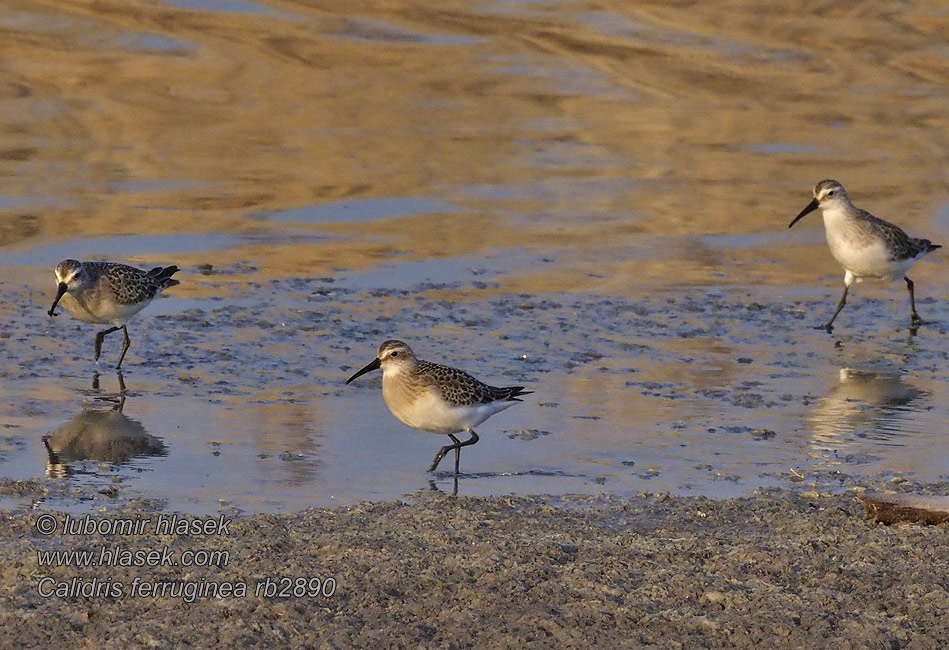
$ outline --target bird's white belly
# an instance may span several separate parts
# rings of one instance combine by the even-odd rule
[[[122,326],[132,317],[149,304],[151,300],[144,301],[133,305],[127,305],[115,302],[101,300],[95,301],[78,300],[68,292],[62,298],[59,304],[73,317],[84,322]]]
[[[868,241],[862,241],[847,238],[846,235],[827,229],[827,242],[833,256],[842,267],[858,278],[872,278],[897,279],[902,277],[915,260],[892,260],[892,252],[888,249],[883,240],[875,239]]]
[[[410,400],[392,390],[387,391],[384,384],[383,395],[388,407],[395,417],[408,426],[423,431],[440,434],[456,433],[472,429],[479,425],[492,415],[515,404],[516,402],[496,402],[465,407],[453,407],[434,392],[426,391]]]

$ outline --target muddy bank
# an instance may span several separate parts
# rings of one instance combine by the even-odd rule
[[[921,297],[918,308],[940,318],[910,337],[901,296],[858,297],[832,336],[811,326],[828,317],[837,293],[757,287],[731,291],[709,286],[627,297],[558,293],[508,294],[495,287],[498,275],[466,267],[437,285],[421,280],[406,289],[380,289],[358,274],[269,282],[240,300],[184,300],[172,296],[158,301],[135,322],[124,377],[124,409],[117,415],[120,381],[108,367],[117,357],[117,346],[107,347],[108,360],[98,370],[91,361],[93,328],[45,317],[49,296],[1,283],[24,309],[11,310],[1,330],[11,333],[0,348],[0,475],[16,479],[45,477],[117,492],[118,499],[159,498],[169,507],[197,514],[232,506],[258,512],[398,499],[428,487],[425,467],[443,440],[405,428],[392,417],[381,398],[378,375],[347,386],[343,381],[373,356],[380,341],[393,337],[408,340],[423,358],[451,363],[493,383],[530,386],[533,398],[484,424],[481,442],[466,455],[459,495],[468,496],[519,494],[609,494],[628,497],[644,491],[732,498],[758,487],[787,487],[794,473],[840,472],[931,482],[949,474],[949,461],[942,452],[949,409],[946,318],[940,316],[943,302]],[[132,458],[87,453],[105,440],[139,441]],[[52,462],[42,441],[48,435],[60,453]],[[439,489],[451,490],[450,475],[436,475]]]
[[[886,527],[865,521],[862,508],[853,497],[775,491],[725,501],[646,495],[631,499],[600,497],[454,498],[439,494],[407,503],[364,504],[344,509],[314,509],[291,515],[258,515],[232,520],[225,534],[197,535],[39,535],[34,524],[42,512],[3,512],[0,525],[5,543],[0,550],[0,619],[9,647],[32,648],[88,643],[98,648],[245,647],[337,648],[386,646],[414,648],[547,647],[761,648],[779,643],[794,648],[942,648],[949,596],[945,579],[949,557],[945,527]],[[92,550],[117,546],[133,551],[167,548],[178,559],[185,550],[223,550],[230,555],[212,567],[38,567],[37,549]],[[222,598],[132,597],[128,588],[136,580],[153,583],[246,584],[247,596]],[[284,576],[335,578],[332,596],[269,598],[254,596],[255,585]],[[41,597],[37,585],[46,576],[45,588],[75,580],[123,583],[124,594],[92,597]],[[130,504],[110,518],[170,517],[145,504]]]

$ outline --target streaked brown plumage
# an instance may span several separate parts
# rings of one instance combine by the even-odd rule
[[[56,306],[61,305],[72,316],[85,322],[114,325],[113,327],[98,333],[95,340],[95,360],[99,359],[104,336],[119,329],[123,330],[125,336],[122,351],[116,368],[120,368],[130,344],[126,325],[129,319],[143,309],[165,289],[180,284],[170,276],[178,271],[178,266],[156,267],[148,271],[122,264],[109,262],[84,262],[68,259],[59,263],[55,270],[58,286],[57,296],[48,312],[48,316],[54,316]]]
[[[409,345],[397,340],[387,340],[379,347],[377,358],[347,380],[347,384],[363,374],[381,368],[383,372],[383,396],[388,407],[395,417],[408,426],[422,431],[448,435],[455,444],[443,446],[428,469],[432,472],[447,452],[452,450],[456,451],[455,474],[459,472],[460,447],[475,444],[479,439],[473,428],[493,415],[521,401],[518,397],[530,393],[521,386],[497,387],[483,383],[463,371],[447,366],[417,359]],[[472,437],[462,443],[454,434],[467,431]]]

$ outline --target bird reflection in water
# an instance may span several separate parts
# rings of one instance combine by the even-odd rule
[[[123,465],[136,457],[163,456],[167,454],[167,449],[160,439],[148,434],[141,423],[123,414],[127,391],[121,371],[118,375],[120,392],[111,394],[100,392],[99,373],[93,375],[92,394],[95,399],[84,405],[81,412],[48,435],[42,437],[48,456],[46,475],[51,478],[60,478],[73,473],[70,463],[85,461],[97,461]]]
[[[872,440],[881,443],[892,442],[896,438],[906,433],[904,419],[915,410],[913,404],[928,393],[904,381],[901,374],[893,372],[859,370],[850,368],[841,368],[839,380],[818,403],[811,418],[814,445],[838,447],[843,444],[858,444],[862,441]]]
[[[453,489],[451,492],[451,496],[458,496],[459,475],[455,474],[453,477]],[[429,480],[429,490],[435,492],[446,492],[438,487],[435,480]]]

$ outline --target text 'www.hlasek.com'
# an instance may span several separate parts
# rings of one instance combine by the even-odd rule
[[[214,577],[225,570],[231,558],[228,549],[214,547],[213,541],[228,537],[231,520],[223,515],[199,518],[160,514],[149,518],[137,517],[132,518],[56,515],[45,513],[37,516],[34,526],[39,534],[47,538],[57,535],[55,548],[37,549],[38,577],[36,588],[42,598],[175,598],[189,603],[201,598],[243,598],[249,596],[261,598],[330,598],[337,592],[336,578],[321,576],[278,576],[247,579],[218,579]],[[107,571],[136,568],[156,571],[154,576],[108,576]],[[157,541],[153,548],[141,548],[141,538],[152,535]],[[74,567],[81,575],[62,577],[62,567]],[[200,540],[207,543],[207,547],[193,548],[189,543]],[[198,575],[203,569],[214,572],[209,576]]]

